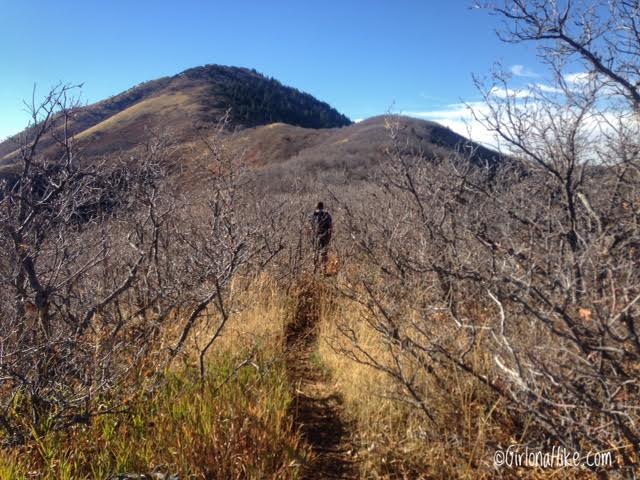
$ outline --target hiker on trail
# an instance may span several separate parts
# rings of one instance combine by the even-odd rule
[[[317,205],[311,219],[312,220],[314,255],[314,271],[316,271],[318,266],[318,260],[320,260],[324,272],[326,273],[326,269],[328,258],[328,248],[331,238],[333,228],[331,215],[324,209],[324,205],[321,200]]]

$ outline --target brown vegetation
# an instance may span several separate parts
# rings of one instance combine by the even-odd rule
[[[555,79],[554,90],[532,88],[525,100],[510,91],[506,76],[498,71],[488,84],[477,82],[489,107],[476,115],[508,144],[507,156],[496,156],[432,124],[390,116],[339,129],[314,131],[279,124],[231,133],[224,120],[190,143],[187,173],[176,159],[177,145],[154,133],[124,161],[87,162],[67,132],[72,120],[67,87],[55,89],[35,111],[12,176],[3,178],[0,206],[0,475],[12,478],[120,478],[129,472],[219,478],[534,478],[636,477],[640,452],[638,369],[640,359],[638,250],[640,246],[637,77],[638,37],[632,2],[607,2],[612,20],[603,25],[579,4],[512,0],[495,6],[496,12],[515,24],[510,41],[542,41]],[[612,453],[610,464],[544,468],[496,465],[494,453],[509,447]],[[320,194],[331,207],[335,225],[330,276],[314,276],[306,212]],[[162,95],[151,95],[94,131],[134,118],[138,110],[169,108],[181,94]],[[578,57],[588,71],[588,81],[570,85],[562,73],[567,60]],[[56,144],[57,157],[37,146],[45,139]],[[605,49],[614,60],[602,61]]]

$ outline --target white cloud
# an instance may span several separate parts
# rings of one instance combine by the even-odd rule
[[[567,83],[575,85],[584,85],[589,81],[592,76],[592,74],[588,72],[575,72],[577,73],[564,74],[564,79]]]
[[[406,115],[433,121],[445,126],[457,133],[492,148],[509,147],[495,133],[487,128],[475,118],[471,110],[480,118],[490,113],[489,106],[481,101],[463,103],[452,103],[436,109],[419,111],[408,111]],[[535,112],[542,103],[546,105],[544,97],[558,99],[558,109],[563,103],[564,90],[557,85],[546,82],[542,78],[519,86],[494,86],[488,93],[499,103],[502,99],[517,107]],[[606,135],[614,131],[614,126],[624,117],[628,106],[615,104],[611,99],[620,94],[606,85],[600,92],[604,101],[597,104],[589,116],[583,118],[582,133],[594,143],[601,143]],[[565,73],[566,88],[571,91],[578,91],[586,87],[595,79],[593,73],[585,72]],[[521,65],[513,65],[510,70],[514,76],[525,77],[541,77]],[[540,121],[545,121],[545,115],[540,115]],[[552,101],[548,108],[553,108],[554,103]],[[559,111],[556,119],[562,115]],[[572,117],[568,115],[569,122]],[[535,115],[531,118],[539,118]]]
[[[494,86],[490,91],[489,94],[498,98],[523,99],[533,97],[537,93],[551,93],[558,94],[564,92],[560,88],[550,85],[542,83],[529,83],[526,87],[514,89]]]
[[[619,85],[609,79],[605,76],[594,72],[577,72],[565,74],[563,77],[569,89],[578,92],[582,91],[587,92],[593,88],[598,87],[598,95],[599,99],[603,99],[609,101],[614,100],[621,100],[624,96],[621,92]]]
[[[480,118],[491,113],[488,105],[480,101],[475,102],[450,104],[435,110],[403,112],[407,115],[433,121],[449,128],[455,132],[483,145],[499,150],[503,147],[508,151],[510,147],[504,140],[500,140],[496,133],[487,128],[475,118],[471,110]],[[606,153],[608,138],[616,138],[623,130],[629,132],[640,132],[640,123],[631,111],[622,109],[600,109],[596,106],[588,115],[583,117],[581,123],[580,134],[585,141],[581,143],[583,150],[579,153],[583,159],[598,162],[607,157]],[[574,109],[570,106],[564,107],[552,104],[543,104],[532,100],[527,103],[518,103],[523,108],[532,109],[532,113],[545,106],[546,110],[539,115],[533,115],[529,121],[534,122],[530,126],[539,132],[544,129],[544,125],[554,119],[555,123],[554,129],[561,127],[564,118],[570,123],[576,120],[577,116],[582,116],[579,110]],[[554,108],[558,109],[557,114],[554,113]],[[563,134],[560,128],[558,135]],[[535,143],[535,136],[531,139]]]
[[[419,111],[413,111],[403,112],[403,114],[436,122],[476,142],[495,148],[498,144],[497,138],[494,132],[490,131],[474,118],[471,108],[478,114],[487,113],[489,107],[483,102],[470,102],[469,104],[457,103],[447,105],[439,110]]]
[[[505,88],[494,86],[489,92],[490,95],[500,98],[526,98],[531,96],[531,91],[525,88],[523,89],[515,89]]]
[[[510,70],[513,75],[519,77],[538,77],[539,75],[531,70],[526,68],[525,66],[518,64],[511,66]]]
[[[531,88],[535,88],[544,93],[560,93],[564,92],[560,88],[545,84],[541,83],[537,83]]]

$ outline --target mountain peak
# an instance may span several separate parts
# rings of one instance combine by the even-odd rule
[[[176,142],[187,141],[215,127],[222,116],[229,112],[231,128],[239,129],[279,122],[307,128],[330,128],[346,126],[353,122],[326,103],[318,100],[309,94],[288,86],[248,68],[218,65],[206,65],[188,69],[178,74],[141,83],[119,94],[76,110],[70,128],[74,135],[86,145],[85,153],[89,155],[107,154],[130,149],[145,142],[149,131],[161,131],[170,128]],[[15,139],[10,139],[0,144],[0,165],[10,163],[16,147]],[[51,138],[41,141],[41,148],[51,148],[55,141]]]

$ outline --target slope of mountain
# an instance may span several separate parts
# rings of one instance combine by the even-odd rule
[[[461,148],[474,149],[471,158],[478,163],[493,163],[500,157],[497,153],[471,141],[447,128],[437,123],[409,117],[391,115],[373,117],[343,128],[325,129],[306,129],[279,123],[241,131],[235,140],[238,149],[243,149],[248,160],[255,165],[265,165],[293,161],[306,164],[310,166],[315,163],[332,164],[338,162],[353,168],[360,164],[365,168],[371,164],[380,162],[387,156],[386,151],[391,145],[391,128],[395,129],[403,148],[408,148],[426,157],[450,153]]]
[[[100,155],[127,150],[143,142],[151,132],[163,133],[168,131],[176,143],[187,141],[215,126],[222,115],[229,110],[232,127],[241,128],[280,122],[312,128],[328,128],[349,125],[351,121],[324,102],[319,101],[310,95],[293,88],[285,86],[276,80],[265,77],[254,70],[234,67],[210,65],[190,69],[171,77],[166,77],[141,84],[108,99],[74,110],[69,127],[82,144],[86,155]],[[17,144],[17,136],[0,144],[0,165],[11,163]],[[46,149],[54,146],[53,137],[44,138],[40,147]]]
[[[327,104],[297,90],[244,68],[211,65],[187,70],[177,75],[140,84],[116,96],[73,111],[69,126],[86,162],[98,157],[122,156],[136,158],[125,154],[146,143],[153,135],[160,134],[169,139],[173,153],[171,158],[179,163],[184,176],[180,184],[198,189],[197,168],[188,168],[199,163],[205,148],[202,139],[217,130],[220,119],[228,113],[229,117],[226,134],[234,154],[259,171],[264,184],[285,192],[292,178],[332,178],[331,183],[367,179],[385,159],[391,143],[389,123],[394,123],[403,147],[428,158],[437,155],[446,155],[461,149],[471,149],[470,160],[479,164],[495,164],[499,158],[497,153],[480,146],[436,123],[400,116],[374,117],[355,124]],[[10,139],[0,144],[0,170],[10,174],[16,158],[16,142]],[[41,141],[40,152],[54,157],[58,147],[50,134]]]
[[[238,155],[243,154],[246,162],[258,167],[264,182],[277,190],[286,191],[294,177],[329,184],[342,184],[360,180],[366,180],[375,174],[377,167],[387,160],[392,143],[390,129],[392,124],[403,150],[427,158],[450,155],[455,151],[460,151],[477,165],[496,165],[502,158],[498,153],[473,142],[445,127],[436,123],[403,116],[377,116],[343,128],[323,129],[306,129],[283,124],[272,124],[238,132],[232,142]]]

